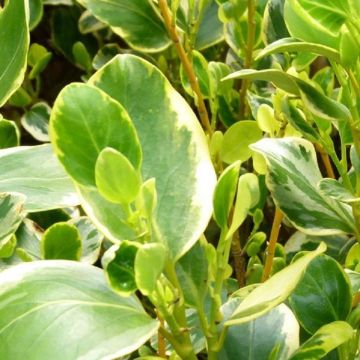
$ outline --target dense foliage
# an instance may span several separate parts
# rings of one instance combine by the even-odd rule
[[[360,1],[354,0],[6,0],[0,12],[0,360],[197,359],[243,360],[360,359]]]

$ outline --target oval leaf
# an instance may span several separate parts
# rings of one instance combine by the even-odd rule
[[[176,259],[183,255],[198,239],[207,225],[212,213],[212,196],[216,181],[215,173],[210,158],[206,139],[197,119],[188,104],[173,88],[161,72],[151,64],[140,58],[130,55],[119,55],[101,69],[90,79],[90,83],[96,85],[122,104],[129,114],[135,126],[142,146],[143,154],[142,175],[144,180],[155,177],[158,200],[156,215],[156,220],[161,240],[165,242],[169,248],[171,256]],[[113,228],[108,226],[109,230],[113,233]]]
[[[304,276],[290,297],[290,304],[303,328],[311,334],[315,333],[321,326],[336,320],[346,320],[351,308],[351,288],[349,280],[339,264],[329,256],[323,255],[313,261],[306,270]]]
[[[351,213],[351,208],[347,205],[339,203],[331,198],[323,196],[317,187],[318,183],[322,178],[317,162],[315,151],[313,146],[309,141],[298,138],[286,138],[282,139],[263,139],[250,147],[265,156],[268,166],[267,185],[270,190],[277,205],[296,228],[310,235],[328,235],[342,232],[349,233],[354,232],[354,220]]]
[[[4,360],[24,359],[39,360],[85,359],[90,360],[117,358],[132,352],[149,339],[157,330],[157,322],[149,317],[135,297],[121,298],[109,289],[104,279],[103,270],[77,262],[53,260],[27,263],[15,266],[0,273],[0,338],[0,357]]]

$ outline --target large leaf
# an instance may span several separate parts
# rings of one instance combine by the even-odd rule
[[[328,235],[341,232],[350,233],[354,232],[354,220],[351,213],[351,208],[344,204],[339,203],[331,198],[324,196],[318,189],[317,184],[322,178],[317,162],[316,155],[313,145],[309,141],[298,138],[286,138],[282,139],[263,139],[250,147],[265,156],[269,169],[267,177],[267,184],[277,205],[296,228],[308,234],[315,235]]]
[[[147,315],[135,297],[120,298],[108,288],[102,271],[97,268],[77,262],[55,260],[26,263],[11,268],[0,273],[0,357],[4,360],[47,360],[80,359],[93,360],[118,358],[135,350],[152,336],[158,327],[157,322]]]
[[[215,173],[211,162],[205,137],[197,119],[188,104],[173,88],[161,72],[154,66],[142,59],[131,55],[119,55],[101,69],[90,79],[90,83],[96,85],[122,104],[129,114],[137,131],[143,151],[143,160],[142,171],[143,179],[155,178],[158,201],[156,219],[161,239],[169,246],[171,257],[178,258],[186,252],[197,240],[206,227],[212,212],[212,195],[216,182]]]
[[[287,0],[285,3],[285,21],[291,35],[296,38],[309,42],[313,42],[325,45],[337,49],[340,41],[340,28],[347,18],[350,12],[347,0],[338,1],[336,0]]]
[[[266,314],[248,323],[230,327],[227,331],[223,347],[219,355],[219,360],[232,360],[236,359],[240,360],[251,359],[267,359],[286,360],[290,354],[296,350],[299,345],[299,325],[292,311],[286,305],[281,304]],[[225,317],[231,313],[239,303],[240,299],[235,296],[222,306],[222,311]]]
[[[158,13],[155,9],[152,0],[77,0],[84,6],[98,19],[111,26],[113,31],[124,39],[129,45],[138,50],[148,52],[154,52],[163,50],[171,43],[166,30]]]
[[[9,0],[5,8],[0,11],[0,42],[1,46],[0,69],[0,107],[5,103],[21,84],[23,80],[26,67],[27,51],[29,43],[28,16],[27,0]]]
[[[351,339],[353,335],[354,329],[346,322],[340,321],[336,321],[329,324],[324,325],[293,354],[290,359],[293,360],[306,360],[310,359],[310,358],[314,360],[321,359],[328,353],[343,343]]]
[[[56,99],[50,119],[50,136],[58,157],[72,178],[77,182],[86,186],[95,186],[95,165],[100,152],[107,147],[117,150],[127,157],[134,167],[138,168],[141,162],[141,149],[133,126],[126,112],[120,104],[98,89],[89,85],[73,83],[64,88]]]
[[[248,322],[257,318],[265,314],[286,300],[295,288],[301,279],[306,268],[313,259],[326,250],[326,246],[322,243],[315,251],[308,253],[284,269],[277,273],[250,293],[240,304],[235,310],[229,319],[225,322],[225,326],[232,326]]]
[[[351,289],[350,282],[340,265],[333,259],[323,254],[313,261],[306,270],[304,276],[290,297],[290,304],[303,328],[310,333],[313,334],[322,326],[333,321],[342,320],[346,320],[351,308]]]
[[[79,201],[70,178],[66,174],[53,154],[50,144],[30,147],[17,147],[0,151],[0,192],[17,192],[26,195],[25,209],[30,212],[34,212],[58,208],[78,205]]]

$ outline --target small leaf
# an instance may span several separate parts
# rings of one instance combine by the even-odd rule
[[[53,259],[75,260],[79,260],[81,255],[81,241],[79,232],[75,226],[68,223],[60,222],[53,225],[46,230],[41,240],[41,253],[43,258],[48,260]]]
[[[114,246],[108,250],[108,259],[106,256],[103,265],[106,272],[106,276],[113,290],[121,296],[129,296],[138,289],[135,278],[135,270],[134,268],[136,255],[140,247],[140,245],[134,242],[122,241],[118,247]]]
[[[296,287],[309,263],[320,254],[326,250],[326,246],[322,243],[316,250],[305,255],[284,269],[277,273],[264,283],[259,286],[248,295],[236,309],[230,318],[225,322],[225,326],[230,326],[248,322],[257,318],[266,313],[287,299],[288,297]]]
[[[139,192],[141,184],[140,174],[138,172],[127,158],[121,153],[111,148],[106,148],[102,150],[97,159],[95,167],[95,173],[96,185],[100,193],[103,197],[111,202],[129,204],[135,199]]]
[[[304,329],[311,334],[315,333],[322,326],[336,320],[346,320],[351,308],[352,297],[350,284],[349,280],[339,264],[329,256],[321,255],[310,264],[303,277],[290,297],[290,304],[298,319]]]
[[[352,338],[354,331],[352,327],[346,322],[342,321],[336,321],[331,323],[330,323],[323,326],[309,339],[301,345],[299,349],[295,351],[290,358],[290,360],[306,360],[310,359],[315,360],[321,359],[328,353],[342,344],[348,341]]]
[[[274,112],[273,108],[266,104],[263,104],[258,107],[257,113],[256,120],[260,129],[265,132],[271,135],[270,136],[270,137],[274,137],[280,129],[280,123],[275,119]]]
[[[19,130],[14,121],[10,121],[8,120],[2,119],[0,114],[0,149],[1,149],[18,146],[19,144],[20,133]]]
[[[144,295],[150,295],[155,289],[156,283],[164,268],[166,259],[166,249],[163,244],[157,243],[148,243],[150,244],[145,244],[139,248],[136,254],[134,266],[135,274],[135,279],[137,287]]]
[[[235,197],[240,170],[241,163],[237,161],[226,168],[221,175],[216,186],[214,194],[214,219],[222,229],[228,226],[228,217]]]
[[[248,146],[262,138],[262,132],[255,121],[248,120],[244,120],[238,122],[230,127],[225,133],[220,154],[223,161],[229,164],[234,162],[238,160],[244,161],[248,160],[251,156],[252,152]]]

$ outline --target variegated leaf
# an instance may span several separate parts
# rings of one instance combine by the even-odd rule
[[[352,234],[355,230],[354,220],[351,211],[351,207],[345,204],[342,204],[329,197],[323,195],[318,188],[317,185],[322,178],[320,171],[317,164],[316,154],[313,146],[309,141],[298,138],[285,138],[283,139],[263,139],[251,146],[253,150],[260,153],[265,156],[269,169],[267,177],[267,184],[277,205],[295,227],[300,230],[308,234],[315,235],[327,235],[344,232]]]

